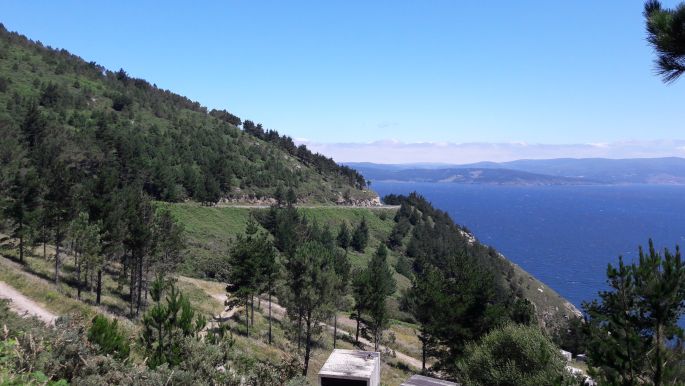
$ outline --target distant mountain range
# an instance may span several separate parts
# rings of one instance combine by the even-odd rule
[[[396,164],[346,163],[361,172],[366,178],[372,181],[429,182],[506,185],[597,185],[640,184],[685,185],[685,158],[670,157],[668,158],[614,159],[593,158],[579,159],[565,158],[541,160],[519,160],[499,163],[487,162],[459,165],[433,164]]]

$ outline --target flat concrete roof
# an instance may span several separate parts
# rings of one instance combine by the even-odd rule
[[[354,350],[336,349],[331,354],[319,372],[320,376],[346,377],[357,378],[370,379],[374,372],[376,364],[380,357],[380,353]]]
[[[419,375],[414,375],[400,386],[458,386],[456,383],[437,379],[423,376]]]

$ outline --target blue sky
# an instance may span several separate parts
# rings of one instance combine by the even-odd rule
[[[490,2],[434,1],[311,1],[133,2],[35,1],[7,1],[0,3],[0,17],[5,26],[51,46],[62,48],[112,69],[123,68],[133,75],[194,99],[211,108],[225,108],[241,117],[255,120],[336,156],[340,160],[384,160],[362,153],[352,156],[333,145],[343,143],[411,144],[417,142],[504,144],[595,144],[638,143],[647,148],[655,143],[675,143],[664,154],[678,155],[685,135],[685,78],[667,87],[653,73],[653,53],[646,43],[641,1],[512,1]],[[406,161],[421,161],[417,154]],[[663,1],[670,7],[677,1]]]

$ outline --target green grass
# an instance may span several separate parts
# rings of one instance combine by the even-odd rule
[[[103,310],[92,305],[92,294],[84,290],[81,302],[76,298],[76,289],[68,284],[73,275],[73,260],[67,256],[64,260],[61,289],[57,290],[49,278],[52,273],[52,261],[46,261],[41,255],[26,255],[24,267],[4,259],[0,259],[0,280],[5,282],[57,315],[78,314],[88,319]],[[235,316],[227,322],[235,339],[235,349],[251,360],[260,361],[276,361],[280,358],[303,355],[292,342],[287,334],[288,322],[274,320],[273,326],[274,345],[268,345],[267,337],[268,321],[263,312],[256,308],[254,323],[251,329],[249,338],[245,336],[244,321],[244,313]],[[212,296],[224,293],[224,284],[211,281],[182,277],[177,280],[177,286],[189,300],[196,311],[212,320],[212,316],[220,313],[224,307],[221,301]],[[316,384],[316,374],[332,351],[332,333],[326,329],[320,336],[313,348],[308,379],[312,384]],[[384,385],[399,385],[411,375],[396,359],[385,356],[382,361],[382,381]],[[124,299],[114,293],[116,282],[114,277],[104,274],[103,308],[128,310],[128,305]],[[409,329],[411,325],[394,321],[391,330],[397,337],[396,343],[391,347],[414,356],[415,350],[410,349],[414,339]],[[135,320],[122,324],[131,336],[137,335],[139,327]],[[0,252],[12,260],[16,259],[15,249],[6,244]],[[338,339],[338,348],[355,348],[352,344],[342,339]],[[48,257],[55,252],[48,246]],[[240,211],[247,213],[246,208]]]
[[[184,275],[199,276],[196,267],[202,262],[227,253],[229,245],[239,233],[244,232],[246,223],[252,211],[264,211],[268,209],[254,209],[243,207],[209,207],[194,203],[170,203],[156,202],[157,207],[168,208],[176,219],[184,226],[187,243],[186,259],[183,270]],[[336,235],[340,225],[345,221],[351,229],[361,222],[362,218],[366,219],[369,229],[369,244],[363,253],[349,250],[350,261],[354,267],[364,267],[371,258],[380,244],[385,242],[395,223],[393,219],[396,209],[390,208],[357,208],[329,206],[331,207],[303,207],[298,210],[311,222],[316,222],[320,225],[329,225],[332,231]],[[408,288],[411,284],[409,279],[395,272],[394,276],[397,282],[397,291],[394,298],[397,298],[403,289]],[[397,253],[390,251],[388,261],[393,269],[398,257]]]
[[[250,209],[229,207],[209,207],[194,203],[173,204],[162,202],[156,202],[157,207],[168,208],[176,219],[180,221],[185,229],[188,241],[197,243],[218,242],[228,243],[228,241],[236,235],[244,232],[246,223],[250,214]]]

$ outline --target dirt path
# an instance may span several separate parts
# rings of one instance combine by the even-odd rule
[[[34,316],[41,320],[48,325],[53,325],[57,317],[57,316],[36,303],[19,292],[12,287],[3,282],[0,282],[0,298],[9,299],[11,300],[10,304],[10,309],[22,316]]]
[[[220,323],[230,319],[237,313],[243,310],[245,308],[240,306],[232,307],[226,306],[227,296],[225,292],[225,285],[214,282],[182,276],[177,276],[177,280],[194,285],[216,300],[220,302],[224,307],[223,311],[216,315],[212,315],[214,319],[208,323],[208,328],[215,328]]]
[[[213,298],[224,303],[227,298],[223,284],[197,279],[187,277],[179,276],[179,280],[195,285]],[[422,364],[420,360],[395,350],[392,350],[382,345],[378,348],[381,351],[391,350],[395,355],[396,359],[416,369],[421,369]],[[287,309],[277,303],[277,299],[273,297],[271,305],[271,312],[274,319],[279,320],[283,320],[287,315]],[[220,320],[225,320],[229,319],[242,310],[243,306],[242,307],[228,308],[216,316],[213,324]],[[268,297],[262,296],[260,301],[256,302],[257,309],[262,311],[263,315],[268,315]],[[346,317],[339,317],[338,321],[339,325],[343,325],[349,328],[355,328],[356,325],[354,321]],[[359,341],[364,348],[373,349],[373,343],[364,338],[360,337]],[[354,335],[345,330],[338,328],[338,333],[354,339]],[[331,325],[322,323],[322,325],[332,332],[335,328]]]
[[[23,265],[4,256],[0,256],[0,269],[11,269],[25,277],[30,283],[48,288],[54,288],[54,282],[45,279],[35,274],[29,270]],[[132,324],[133,322],[127,317],[115,314],[111,312],[102,306],[89,305],[89,307],[99,313],[114,319],[117,319],[123,323]],[[0,288],[0,297],[2,297],[3,290]],[[87,304],[82,302],[81,304]],[[9,287],[6,283],[5,285]],[[31,300],[23,296],[27,299]]]
[[[390,349],[383,345],[379,345],[379,350],[382,352],[389,350],[395,354],[395,358],[404,363],[416,369],[421,369],[422,365],[422,361],[398,351]],[[340,325],[345,325],[356,328],[356,322],[355,322],[348,318],[339,316],[338,319],[339,327],[336,332],[340,335],[344,335],[353,339],[356,336],[345,330],[340,328]],[[282,320],[286,315],[286,309],[277,303],[272,302],[272,314],[275,319]],[[374,349],[374,343],[360,336],[359,340],[360,344],[366,349]],[[264,312],[268,313],[268,301],[262,297],[262,301],[257,304],[264,314]],[[334,331],[334,326],[323,323],[321,325],[329,329],[331,332]]]

